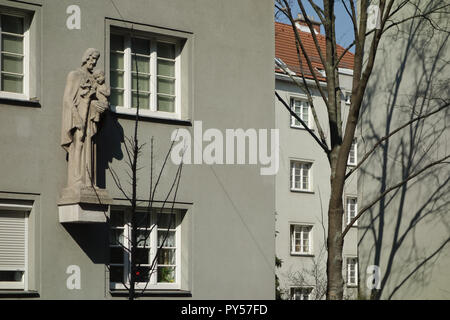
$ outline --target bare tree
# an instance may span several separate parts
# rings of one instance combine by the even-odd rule
[[[303,266],[299,269],[287,271],[286,276],[288,282],[294,287],[308,287],[313,289],[310,296],[311,300],[323,300],[326,296],[327,286],[326,267],[325,258],[326,254],[326,250],[325,246],[322,246],[318,254],[311,258],[310,264]]]
[[[388,194],[400,188],[408,182],[434,167],[447,162],[449,155],[436,159],[405,175],[402,180],[386,188],[363,208],[358,211],[358,215],[343,229],[343,192],[346,179],[359,169],[364,162],[373,155],[374,151],[396,134],[416,123],[424,121],[431,116],[448,108],[449,101],[440,99],[434,109],[422,112],[398,127],[386,133],[361,159],[353,170],[347,172],[347,161],[352,143],[354,139],[364,100],[367,95],[367,87],[375,65],[380,42],[388,30],[394,30],[404,23],[419,19],[424,21],[436,32],[448,32],[432,18],[437,14],[447,14],[450,4],[446,1],[380,0],[376,2],[365,0],[358,1],[350,0],[342,2],[353,27],[354,42],[342,52],[338,53],[336,39],[335,1],[324,0],[321,5],[312,0],[303,1],[275,0],[275,7],[278,15],[282,15],[290,21],[295,37],[295,42],[301,71],[297,76],[279,64],[279,66],[307,95],[317,130],[317,134],[313,131],[307,130],[326,154],[331,170],[330,181],[331,193],[328,210],[327,257],[327,299],[343,299],[343,259],[342,255],[344,238],[351,227],[359,218]],[[353,46],[355,50],[351,101],[347,118],[344,127],[341,106],[341,93],[338,69],[342,58]],[[326,87],[322,86],[295,23],[294,12],[299,12],[304,16],[326,76]],[[315,88],[326,105],[328,120],[327,126],[328,138],[317,116],[311,91],[304,76],[305,71],[312,76]],[[325,47],[321,46],[305,7],[306,3],[311,6],[323,25],[325,32]],[[379,17],[379,26],[370,30],[367,29],[368,11],[370,3],[377,5]],[[291,114],[307,128],[301,119],[294,113],[286,102],[276,93],[277,97]],[[406,17],[399,14],[405,7],[413,7],[412,14]],[[301,62],[306,60],[306,66]]]

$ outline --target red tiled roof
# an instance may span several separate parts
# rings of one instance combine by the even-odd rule
[[[287,67],[298,75],[301,73],[300,66],[297,54],[294,32],[291,25],[275,22],[275,57],[279,58],[288,66]],[[324,68],[320,60],[320,57],[314,43],[313,37],[310,33],[301,31],[299,30],[300,37],[313,67],[324,70]],[[339,66],[342,68],[353,69],[353,59],[354,55],[351,52],[347,52],[341,60]],[[313,78],[306,61],[305,57],[301,55],[303,70],[305,78]],[[326,47],[325,36],[322,34],[316,34],[323,55],[326,55]],[[338,45],[337,48],[338,58],[345,49]],[[325,81],[326,80],[318,71],[316,74],[319,80]],[[284,72],[277,68],[276,68],[275,72]]]

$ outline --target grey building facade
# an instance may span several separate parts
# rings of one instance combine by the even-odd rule
[[[423,19],[413,19],[388,31],[381,42],[371,80],[368,86],[360,125],[364,141],[361,151],[368,151],[380,139],[409,121],[444,107],[441,111],[419,121],[414,121],[382,144],[363,166],[358,178],[360,207],[366,206],[378,196],[429,165],[448,155],[450,137],[448,104],[449,98],[449,48],[448,35],[441,30],[448,28],[448,20],[443,13],[432,15],[433,26]],[[449,225],[449,168],[448,159],[443,163],[433,166],[394,190],[362,216],[359,222],[359,232],[358,243],[360,263],[360,295],[365,298],[388,299],[449,299],[450,274]],[[416,14],[419,9],[423,12],[429,12],[442,5],[441,1],[421,2],[417,9],[410,5],[403,7],[393,21],[399,21]]]
[[[270,0],[226,1],[135,0],[62,1],[40,0],[14,1],[0,0],[2,58],[0,109],[0,231],[7,239],[0,238],[0,296],[51,299],[108,299],[123,295],[120,279],[127,271],[127,263],[122,253],[110,243],[110,233],[126,237],[128,202],[113,180],[109,168],[113,168],[127,189],[125,138],[133,135],[136,91],[134,79],[139,76],[141,115],[138,134],[141,143],[146,143],[140,162],[138,196],[142,207],[146,206],[150,173],[149,147],[153,140],[155,172],[162,166],[174,131],[182,127],[194,135],[194,122],[202,121],[203,129],[214,128],[224,132],[229,128],[271,129],[275,127],[273,55],[274,50],[273,4]],[[275,176],[261,175],[259,165],[192,164],[184,166],[175,205],[177,223],[171,234],[171,262],[160,264],[146,291],[149,296],[203,299],[274,299]],[[105,116],[97,137],[97,184],[106,189],[115,202],[110,206],[111,224],[61,224],[58,218],[58,200],[67,178],[66,152],[60,147],[62,102],[67,73],[81,66],[81,57],[87,48],[96,48],[101,52],[97,68],[103,70],[111,87],[111,109]],[[177,167],[169,160],[155,196],[155,207],[161,206],[170,188]],[[130,43],[137,43],[140,71],[133,69]],[[151,237],[150,247],[158,241],[156,234]]]

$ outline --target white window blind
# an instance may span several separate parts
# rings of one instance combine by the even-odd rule
[[[0,271],[25,271],[26,243],[26,225],[25,212],[4,211],[0,211]]]

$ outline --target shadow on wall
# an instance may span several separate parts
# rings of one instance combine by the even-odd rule
[[[113,159],[121,160],[123,156],[121,147],[124,140],[124,134],[123,129],[117,120],[116,115],[111,112],[106,112],[96,137],[97,155],[97,186],[101,188],[106,188],[106,172]],[[108,223],[99,223],[97,224],[62,224],[66,230],[94,264],[109,264],[109,227]]]
[[[90,259],[95,264],[109,264],[109,241],[108,234],[109,227],[107,223],[100,223],[96,224],[62,224],[66,230]]]
[[[368,89],[360,125],[364,148],[368,150],[381,138],[408,121],[441,108],[436,114],[411,124],[383,144],[369,162],[361,168],[359,185],[364,186],[366,203],[392,186],[410,176],[428,164],[448,155],[446,148],[449,132],[449,69],[449,33],[436,30],[425,19],[418,19],[403,25],[397,30],[386,36],[390,43],[378,52],[378,66],[374,70]],[[420,297],[422,292],[429,291],[424,295],[430,295],[430,286],[436,285],[436,280],[430,282],[435,272],[434,268],[450,257],[445,257],[450,239],[450,201],[449,168],[448,161],[433,167],[389,194],[361,218],[359,225],[360,266],[376,265],[381,267],[380,287],[370,291],[370,299],[391,299]],[[438,1],[430,1],[427,6],[436,6]],[[360,286],[361,292],[366,289],[365,280]],[[364,276],[366,269],[362,268],[359,273]],[[393,58],[393,51],[399,55]]]
[[[101,127],[97,135],[97,141],[96,139],[97,147],[97,186],[101,188],[106,188],[106,172],[113,159],[122,160],[123,156],[123,153],[121,148],[124,141],[124,131],[122,127],[119,123],[116,116],[113,112],[109,111],[106,114]]]

